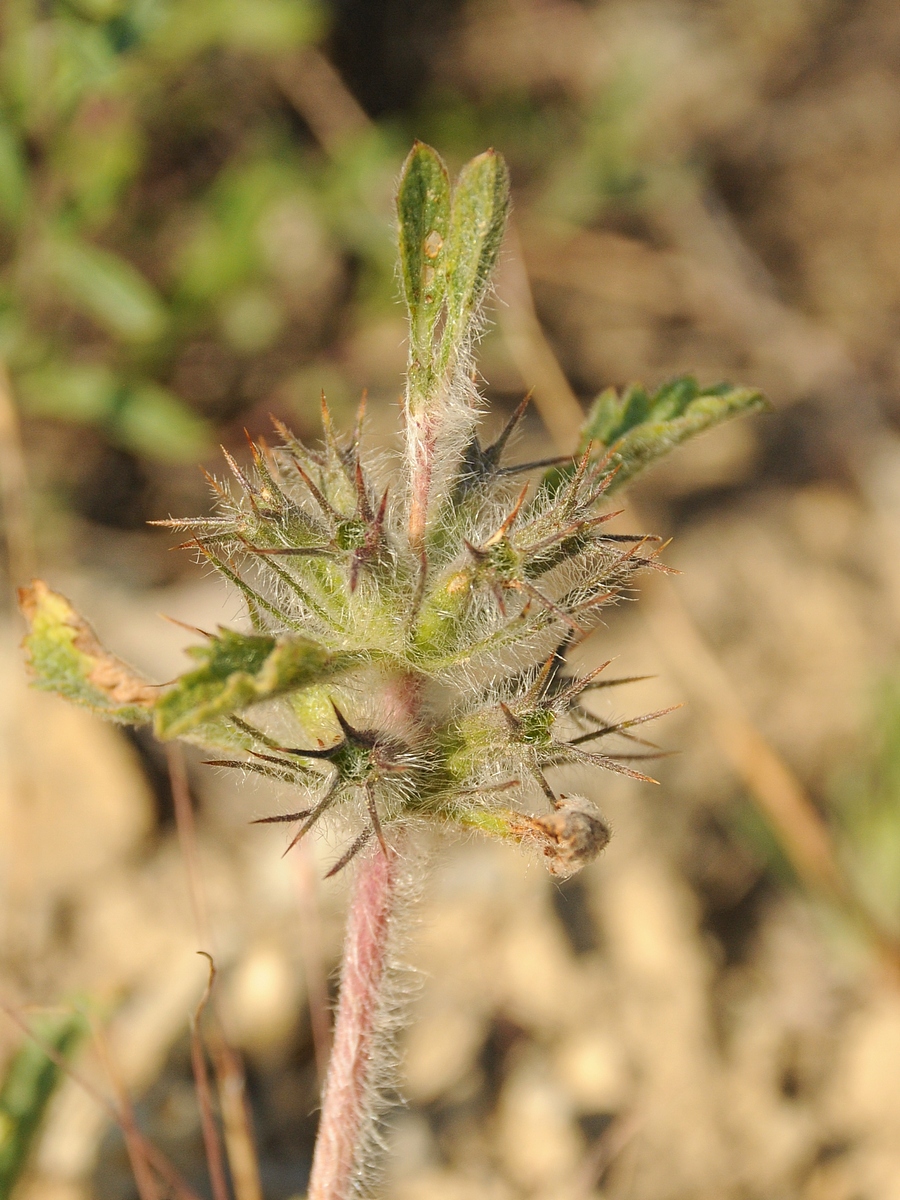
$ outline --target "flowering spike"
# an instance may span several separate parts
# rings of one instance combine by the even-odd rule
[[[761,403],[758,393],[679,380],[651,396],[641,389],[602,395],[591,410],[577,460],[552,458],[508,466],[500,462],[527,408],[526,396],[486,450],[476,436],[478,400],[473,354],[508,211],[509,182],[502,158],[491,150],[466,164],[453,187],[438,153],[417,142],[404,165],[396,200],[400,284],[409,319],[409,355],[402,412],[406,449],[388,505],[387,472],[363,447],[365,393],[350,438],[339,435],[322,396],[323,446],[312,452],[273,416],[281,446],[250,441],[251,465],[245,470],[223,449],[241,494],[209,477],[216,515],[161,523],[191,534],[190,545],[245,598],[254,632],[217,631],[189,651],[195,661],[175,682],[150,684],[105,650],[65,600],[37,583],[21,595],[30,626],[26,653],[40,684],[117,721],[152,723],[163,737],[181,737],[212,750],[211,763],[282,781],[312,796],[310,806],[259,823],[300,822],[288,850],[332,809],[365,810],[331,876],[368,848],[353,904],[337,1052],[309,1194],[342,1200],[365,1191],[369,1144],[361,1132],[365,1116],[378,1110],[368,1086],[380,981],[385,973],[403,828],[426,819],[536,847],[555,876],[565,878],[597,856],[610,830],[589,798],[556,796],[545,772],[573,763],[648,781],[632,764],[647,757],[635,729],[663,712],[607,723],[578,703],[583,692],[630,681],[595,679],[603,667],[574,680],[564,670],[569,651],[597,625],[602,607],[632,587],[640,570],[664,570],[651,536],[603,532],[614,514],[600,510],[604,495],[693,432]],[[507,477],[549,466],[537,488],[522,487],[510,510]],[[359,709],[356,728],[343,713],[344,695]],[[547,801],[552,811],[532,817],[527,810]],[[628,755],[615,753],[613,737],[627,740]]]

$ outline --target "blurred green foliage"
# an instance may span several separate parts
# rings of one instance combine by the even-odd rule
[[[0,66],[0,353],[7,361],[25,414],[93,424],[113,443],[139,455],[191,462],[206,451],[215,421],[241,407],[241,398],[179,386],[180,363],[194,342],[205,340],[221,358],[243,360],[304,335],[311,311],[327,306],[326,283],[340,274],[336,246],[363,258],[362,279],[375,294],[393,289],[387,200],[394,157],[379,134],[363,137],[327,162],[291,130],[292,113],[274,77],[303,66],[292,58],[324,30],[324,15],[311,0],[9,0],[2,10]],[[384,191],[384,218],[372,216],[373,200]]]
[[[10,1061],[0,1087],[0,1200],[8,1200],[22,1171],[48,1105],[62,1077],[62,1072],[37,1043],[27,1040]],[[81,1041],[85,1032],[85,1019],[79,1014],[42,1016],[34,1023],[35,1033],[63,1057],[69,1057]]]
[[[640,83],[624,72],[579,103],[503,86],[477,97],[429,85],[403,115],[355,126],[319,146],[293,85],[310,65],[303,57],[329,33],[327,0],[7,0],[0,10],[0,354],[7,361],[24,415],[93,426],[107,443],[143,457],[190,463],[206,454],[221,427],[259,404],[277,408],[280,387],[291,404],[313,402],[318,376],[326,375],[333,332],[390,313],[396,294],[390,205],[394,178],[409,138],[424,135],[443,146],[452,164],[488,143],[502,148],[514,163],[521,207],[555,221],[589,223],[609,203],[639,203],[646,174],[641,158]]]

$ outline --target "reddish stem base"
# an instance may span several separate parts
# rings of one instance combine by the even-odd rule
[[[360,863],[349,913],[344,952],[339,1005],[307,1200],[349,1200],[367,1165],[359,1159],[369,1141],[367,1125],[371,1119],[372,1083],[382,988],[386,972],[390,925],[396,897],[397,855],[390,847],[387,854],[379,846]]]

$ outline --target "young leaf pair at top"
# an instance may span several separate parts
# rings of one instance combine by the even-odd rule
[[[252,631],[203,633],[194,668],[166,686],[149,684],[103,649],[66,601],[38,582],[22,594],[32,628],[25,645],[38,683],[117,721],[152,721],[158,737],[187,739],[231,755],[214,762],[273,777],[303,795],[269,820],[293,822],[296,842],[328,814],[349,831],[337,870],[374,839],[386,846],[406,821],[426,819],[537,846],[559,877],[579,869],[602,849],[609,834],[594,798],[561,793],[558,771],[571,764],[646,779],[640,760],[659,755],[635,730],[662,712],[623,719],[601,717],[589,704],[595,691],[632,680],[569,673],[565,655],[644,569],[660,569],[657,538],[609,532],[608,491],[684,438],[733,413],[760,406],[759,394],[678,381],[651,396],[641,389],[601,396],[588,418],[582,453],[566,465],[510,464],[505,456],[524,403],[492,446],[479,443],[472,353],[508,209],[508,179],[501,156],[489,151],[464,167],[453,189],[436,151],[417,143],[403,168],[397,202],[400,273],[410,330],[405,400],[406,456],[391,472],[368,447],[362,412],[350,436],[337,434],[323,405],[324,442],[309,449],[277,422],[280,446],[253,445],[246,466],[226,455],[232,482],[212,481],[216,515],[165,522],[190,533],[190,545],[245,599]]]
[[[448,466],[472,431],[476,399],[471,378],[471,353],[482,305],[499,252],[509,206],[509,179],[503,158],[490,150],[465,165],[452,190],[445,165],[433,149],[417,142],[406,162],[397,195],[398,237],[401,284],[409,318],[409,354],[405,412],[410,479],[409,502],[409,537],[414,548],[422,545],[435,475]]]

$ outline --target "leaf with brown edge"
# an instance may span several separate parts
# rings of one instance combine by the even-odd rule
[[[36,687],[54,692],[109,719],[123,723],[140,724],[149,721],[152,708],[158,697],[158,690],[101,645],[90,626],[79,615],[64,596],[52,590],[41,580],[34,580],[30,586],[18,589],[19,606],[30,628],[23,644]]]
[[[189,651],[202,665],[182,676],[164,692],[155,705],[155,733],[162,739],[182,737],[209,723],[257,703],[323,680],[344,666],[344,656],[333,654],[312,640],[299,635],[289,634],[278,637],[262,634],[245,634],[222,628],[219,633]]]

